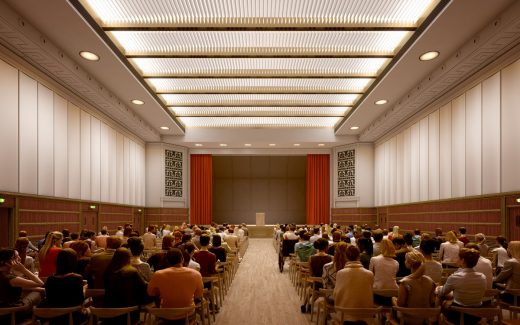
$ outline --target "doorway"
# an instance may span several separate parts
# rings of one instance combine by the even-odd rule
[[[0,247],[9,247],[14,242],[14,238],[11,238],[12,234],[12,213],[13,209],[4,207],[0,207]]]

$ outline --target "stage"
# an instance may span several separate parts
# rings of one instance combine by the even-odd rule
[[[276,225],[262,225],[264,226],[250,225],[249,224],[245,226],[248,228],[249,237],[252,238],[273,238],[274,234],[274,226]]]

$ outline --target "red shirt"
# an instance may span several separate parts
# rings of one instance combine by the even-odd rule
[[[57,257],[58,253],[63,249],[56,247],[52,247],[47,251],[47,255],[42,259],[41,257],[39,260],[39,276],[42,277],[48,277],[55,274],[56,270],[56,265]]]
[[[216,273],[215,267],[216,267],[216,255],[208,251],[198,251],[193,254],[193,259],[200,264],[200,272],[203,278],[204,277],[210,277],[214,274]]]

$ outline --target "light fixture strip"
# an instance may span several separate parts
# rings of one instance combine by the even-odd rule
[[[344,116],[349,111],[350,107],[176,107],[178,106],[169,108],[174,112],[176,116],[255,116]]]
[[[178,117],[187,127],[326,127],[331,128],[342,118],[338,117]]]

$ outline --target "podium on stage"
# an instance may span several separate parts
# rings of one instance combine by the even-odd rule
[[[257,212],[259,213],[256,213],[256,226],[264,226],[265,224],[265,213],[261,212]]]

